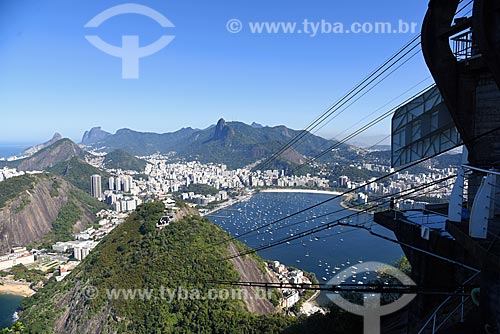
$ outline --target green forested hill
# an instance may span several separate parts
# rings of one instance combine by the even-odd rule
[[[90,165],[78,157],[74,157],[68,161],[62,161],[47,169],[47,171],[53,174],[61,176],[69,182],[83,191],[87,193],[90,191],[90,181],[91,175],[96,174],[101,175],[103,184],[102,185],[102,189],[105,189],[106,184],[105,183],[110,174]]]
[[[36,177],[28,175],[24,175],[16,177],[7,179],[7,180],[0,182],[0,209],[6,205],[8,201],[16,198],[22,193],[28,190],[32,190],[36,181]]]
[[[240,122],[226,122],[221,118],[216,125],[202,130],[189,128],[185,128],[175,132],[162,134],[138,132],[128,129],[122,129],[113,134],[108,134],[92,141],[84,140],[84,144],[88,145],[95,149],[103,149],[108,152],[116,149],[120,149],[134,155],[149,155],[158,152],[163,153],[176,152],[176,157],[188,160],[197,160],[204,162],[226,163],[230,169],[239,168],[270,156],[295,137],[302,134],[302,131],[290,129],[284,126],[266,127],[251,126]],[[337,142],[328,140],[309,133],[302,138],[299,143],[282,155],[281,159],[284,164],[302,164],[305,160],[305,156],[312,157]],[[353,156],[352,147],[344,144],[339,147],[337,151],[328,153],[321,159],[327,161],[349,159]]]
[[[213,223],[198,216],[190,216],[161,230],[154,228],[158,218],[162,216],[164,207],[162,203],[152,202],[140,206],[127,221],[112,231],[82,263],[60,283],[53,279],[35,295],[24,300],[22,304],[21,320],[26,328],[21,333],[100,333],[135,333],[139,334],[168,333],[299,333],[357,334],[362,332],[362,319],[333,307],[326,316],[319,315],[294,317],[278,314],[258,315],[248,312],[242,299],[232,298],[207,299],[209,289],[220,291],[229,291],[235,287],[214,284],[209,281],[238,280],[238,274],[229,261],[221,260],[228,255],[227,234]]]
[[[26,333],[225,333],[277,333],[294,323],[295,319],[279,315],[259,316],[247,312],[243,300],[223,299],[210,300],[174,297],[171,301],[163,299],[159,293],[162,286],[166,289],[189,291],[195,289],[206,296],[209,288],[232,288],[227,286],[207,285],[207,281],[218,280],[238,280],[238,275],[229,261],[220,261],[228,255],[227,244],[223,242],[227,235],[216,225],[198,216],[190,216],[181,221],[173,223],[163,230],[156,230],[154,225],[162,214],[164,208],[162,203],[149,203],[139,207],[136,213],[132,214],[128,221],[115,229],[84,261],[72,274],[59,283],[52,282],[33,297],[26,299],[23,304],[22,320],[27,328]],[[152,298],[141,299],[109,298],[110,289],[146,289],[152,292]],[[88,291],[95,291],[96,298],[90,300]]]
[[[106,155],[104,159],[104,166],[108,169],[116,169],[131,170],[139,172],[143,172],[145,168],[147,163],[122,150],[118,149],[111,152]]]
[[[27,171],[35,170],[48,172],[62,177],[78,188],[87,193],[90,191],[90,175],[97,174],[101,175],[104,183],[109,174],[98,169],[92,166],[85,161],[85,152],[76,144],[70,140],[65,138],[58,141],[40,150],[29,157],[23,159],[12,161],[0,161],[0,168],[4,166],[20,170]],[[133,157],[127,154],[121,154],[119,153],[114,156],[113,163],[126,165],[141,166],[141,161]],[[120,158],[124,159],[123,163]],[[102,185],[104,190],[105,184]]]

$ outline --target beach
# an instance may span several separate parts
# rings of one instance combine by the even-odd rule
[[[0,294],[8,294],[21,296],[26,297],[32,296],[35,292],[35,291],[31,289],[27,283],[13,282],[2,282],[4,283],[0,285]]]
[[[342,195],[342,193],[340,192],[325,190],[304,189],[288,188],[273,188],[269,189],[265,189],[259,191],[265,193],[301,193],[320,194],[337,195]]]
[[[252,196],[250,195],[246,195],[239,198],[234,198],[230,199],[225,202],[222,203],[215,208],[203,213],[200,213],[200,216],[204,217],[205,216],[212,215],[212,214],[217,212],[217,211],[225,209],[240,202],[248,200]]]
[[[199,214],[202,216],[208,216],[213,214],[220,210],[222,210],[226,208],[241,202],[249,200],[251,197],[257,193],[296,193],[319,194],[324,194],[328,195],[337,196],[342,195],[342,193],[337,191],[321,190],[309,189],[287,188],[269,188],[263,189],[257,192],[253,192],[239,198],[234,198],[227,201],[223,203],[219,206],[209,211]],[[345,208],[350,209],[342,201],[341,205]]]
[[[259,191],[265,193],[265,192],[270,193],[301,193],[320,194],[324,194],[336,196],[342,195],[343,193],[335,191],[323,190],[304,189],[282,188],[274,188],[270,189],[266,189]],[[345,195],[340,203],[340,204],[343,208],[355,211],[361,211],[350,207],[344,202],[347,201],[353,196],[351,195]]]
[[[306,315],[309,316],[319,312],[322,314],[326,314],[327,312],[326,308],[319,307],[315,301],[315,300],[318,296],[320,292],[321,291],[316,291],[314,295],[302,304],[301,311],[301,313]]]

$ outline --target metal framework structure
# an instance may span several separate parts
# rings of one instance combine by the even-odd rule
[[[443,287],[423,287],[414,285],[396,284],[369,283],[361,284],[320,284],[311,284],[305,283],[295,284],[280,282],[277,283],[269,282],[235,281],[217,280],[213,281],[206,281],[204,284],[239,286],[259,287],[265,289],[292,289],[337,292],[347,292],[370,293],[387,293],[410,294],[425,294],[436,295],[459,296],[467,296],[470,291],[477,286],[473,285],[451,286]]]
[[[405,105],[396,110],[392,119],[392,167],[400,167],[430,156],[441,153],[462,143],[461,137],[437,87],[431,88]]]

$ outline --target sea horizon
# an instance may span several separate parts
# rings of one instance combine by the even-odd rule
[[[26,149],[34,145],[35,144],[23,143],[0,143],[0,158],[7,158],[18,155],[20,153]]]

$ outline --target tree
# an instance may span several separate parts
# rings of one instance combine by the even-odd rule
[[[19,321],[17,321],[17,322],[13,324],[11,328],[5,328],[1,330],[0,329],[0,334],[5,334],[10,333],[17,334],[21,334],[25,331],[25,327],[23,323]]]

